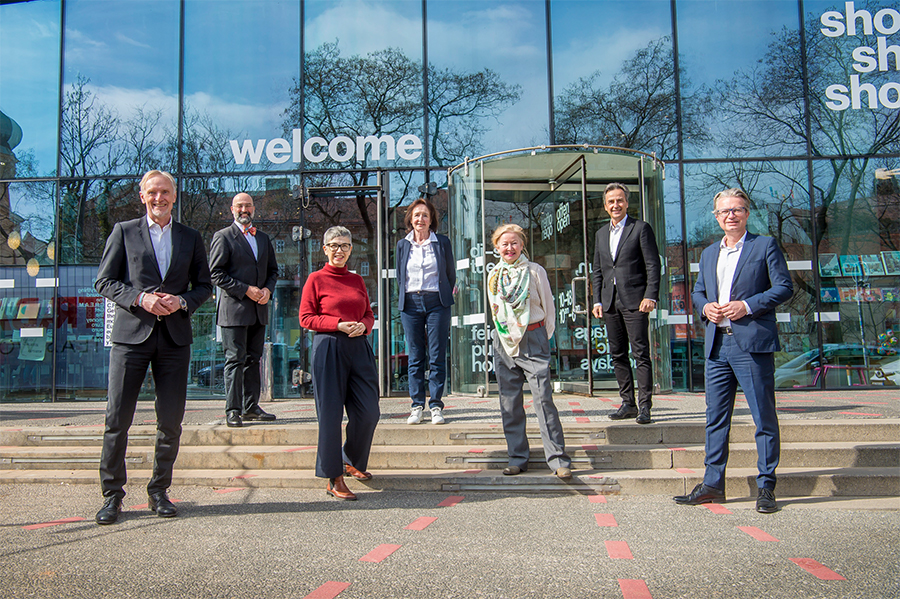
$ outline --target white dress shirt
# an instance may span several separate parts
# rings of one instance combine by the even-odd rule
[[[153,221],[147,216],[147,220],[152,244],[161,276],[164,279],[169,268],[172,255],[172,220],[170,216],[169,223],[162,227]]]
[[[411,232],[404,238],[411,243],[410,253],[407,264],[406,283],[406,293],[423,291],[432,292],[438,292],[440,284],[436,254],[432,245],[438,241],[434,232],[430,232],[429,238],[420,243],[415,241],[415,232]]]
[[[239,222],[235,221],[235,223],[238,227],[243,233],[245,239],[246,239],[252,250],[254,257],[258,259],[258,245],[255,236],[251,234],[247,231],[245,231],[245,226]],[[252,223],[246,226],[248,228],[252,226]]]
[[[628,218],[627,213],[620,222],[615,225],[610,221],[610,236],[609,241],[610,247],[610,251],[613,261],[615,261],[618,247],[622,234],[623,230]]]
[[[731,292],[736,269],[744,244],[746,236],[746,231],[739,241],[732,247],[727,246],[725,237],[721,240],[717,265],[718,304],[723,305],[731,301]],[[716,326],[721,327],[731,326],[731,319],[725,318]],[[748,314],[751,312],[747,303],[743,301]]]

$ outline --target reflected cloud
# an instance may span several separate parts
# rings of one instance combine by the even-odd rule
[[[307,51],[326,43],[332,43],[339,39],[346,54],[366,54],[390,47],[399,48],[409,57],[420,58],[422,54],[422,35],[421,12],[418,3],[386,3],[358,0],[344,0],[337,2],[306,2],[307,24],[304,32]],[[375,31],[386,32],[383,36],[371,35]],[[317,9],[323,5],[329,7],[319,13]],[[399,8],[414,9],[400,12]]]

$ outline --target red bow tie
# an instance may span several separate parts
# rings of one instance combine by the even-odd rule
[[[249,233],[254,236],[256,235],[256,230],[255,226],[251,226],[243,229],[243,233],[245,234]]]

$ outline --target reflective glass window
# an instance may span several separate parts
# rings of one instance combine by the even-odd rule
[[[684,149],[687,158],[752,156],[759,157],[806,154],[806,133],[801,48],[798,23],[799,14],[796,2],[710,2],[702,0],[680,0],[676,3]]]
[[[291,89],[290,106],[283,119],[284,131],[303,129],[302,156],[307,169],[338,169],[386,166],[406,167],[424,164],[422,33],[421,3],[398,0],[383,0],[370,2],[311,0],[304,3],[304,77],[302,87],[297,81]]]
[[[626,2],[551,2],[553,57],[554,123],[556,143],[587,143],[630,148],[655,153],[664,160],[677,157],[677,120],[670,3],[648,0]]]
[[[299,168],[299,151],[291,146],[303,144],[294,138],[286,117],[291,111],[291,97],[300,73],[300,3],[295,0],[281,0],[262,2],[188,0],[185,5],[184,113],[183,168],[187,173],[196,173],[291,169]]]
[[[0,89],[2,93],[2,109],[0,113],[0,179],[48,176],[55,174],[57,165],[60,13],[60,1],[47,1],[10,4],[3,6],[0,21],[0,54],[3,64],[0,70]]]
[[[540,2],[482,2],[472,0],[429,2],[427,15],[429,74],[429,154],[432,165],[450,166],[462,162],[465,156],[473,157],[493,152],[548,143],[548,118],[546,22],[544,4]]]
[[[72,0],[66,3],[66,29],[64,39],[65,66],[61,131],[61,177],[84,177],[112,174],[140,174],[152,168],[161,168],[171,171],[176,166],[178,97],[179,5],[178,0],[137,0],[126,2],[110,0]]]

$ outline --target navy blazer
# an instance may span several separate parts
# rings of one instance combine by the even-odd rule
[[[439,282],[439,292],[442,305],[446,307],[453,305],[453,291],[456,281],[456,266],[449,238],[436,233],[437,243],[432,245],[436,255],[438,268]],[[397,276],[399,284],[399,310],[403,311],[404,307],[406,286],[407,266],[411,250],[411,243],[405,237],[397,243],[396,251],[397,261]]]
[[[602,304],[606,309],[612,301],[614,288],[620,304],[629,310],[638,310],[643,298],[658,301],[660,288],[661,264],[658,248],[651,226],[646,222],[627,216],[614,261],[609,248],[610,224],[605,224],[596,232],[594,255],[591,274],[594,300],[595,304]]]
[[[736,344],[743,351],[753,353],[768,353],[780,350],[774,308],[792,297],[793,291],[792,280],[784,257],[773,238],[752,234],[748,232],[735,271],[731,292],[731,300],[746,301],[752,313],[731,322]],[[701,253],[699,276],[692,292],[693,306],[699,311],[701,320],[706,324],[705,357],[709,357],[713,346],[716,324],[708,320],[703,311],[705,305],[718,299],[717,267],[720,244],[718,240]]]
[[[210,248],[210,266],[212,282],[223,290],[217,297],[217,326],[249,326],[257,323],[268,325],[268,307],[271,302],[261,305],[245,296],[249,286],[268,289],[273,298],[278,274],[278,268],[274,250],[270,239],[264,232],[257,230],[255,237],[257,244],[257,257],[254,257],[252,249],[241,229],[235,222],[215,233]]]
[[[168,271],[163,278],[160,272],[151,240],[146,214],[138,218],[116,224],[107,241],[98,271],[95,287],[100,294],[116,303],[117,307],[111,338],[113,343],[138,344],[147,341],[158,318],[135,304],[141,292],[161,292],[184,297],[189,311],[178,310],[161,319],[176,345],[183,346],[192,344],[192,330],[190,316],[212,294],[212,286],[205,248],[200,233],[196,230],[176,222],[172,221],[172,256]]]

